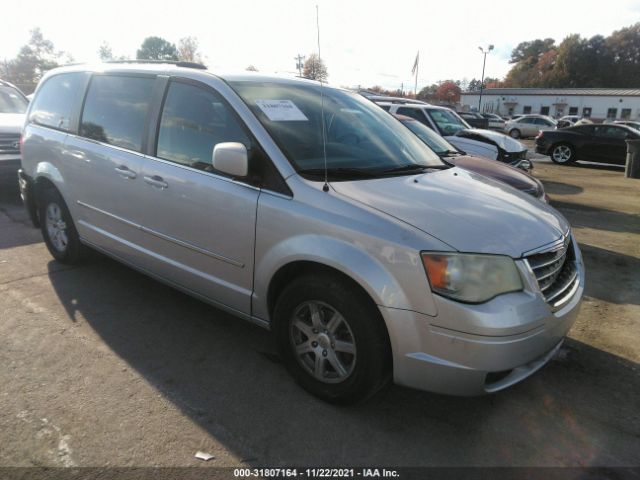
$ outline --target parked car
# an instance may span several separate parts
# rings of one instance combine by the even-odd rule
[[[489,129],[489,120],[478,113],[474,112],[458,112],[458,115],[466,121],[470,125],[474,128],[485,129]]]
[[[476,156],[467,155],[459,150],[453,145],[420,122],[410,117],[399,115],[394,116],[415,134],[447,163],[503,182],[519,190],[543,201],[548,200],[541,182],[532,176],[517,168],[492,160]]]
[[[556,128],[556,123],[552,118],[541,115],[532,114],[530,115],[524,115],[517,119],[506,122],[505,130],[511,138],[521,138],[534,137],[541,131],[552,130]]]
[[[24,123],[24,114],[28,106],[28,102],[25,97],[19,89],[10,83],[0,80],[0,175],[15,175],[20,165],[20,132]]]
[[[621,120],[613,122],[616,124],[628,126],[637,130],[640,130],[640,121]]]
[[[569,164],[579,160],[583,160],[624,165],[626,161],[626,139],[640,139],[640,132],[626,125],[610,124],[586,124],[553,131],[542,131],[536,139],[536,152],[550,156],[553,161],[560,164]]]
[[[504,162],[510,165],[527,170],[531,168],[532,164],[527,158],[527,148],[520,142],[502,133],[484,129],[474,129],[455,112],[447,108],[433,105],[393,104],[386,102],[379,102],[380,106],[391,113],[408,116],[416,119],[442,136],[460,150],[470,154]]]
[[[504,129],[506,122],[503,118],[496,114],[490,113],[483,113],[482,116],[488,120],[488,128],[502,132]]]
[[[177,65],[136,63],[65,67],[48,71],[37,88],[23,133],[21,184],[30,213],[39,223],[47,247],[57,262],[76,263],[89,246],[230,313],[272,330],[284,365],[304,388],[328,402],[350,403],[367,398],[391,379],[405,386],[458,395],[473,395],[499,391],[533,374],[557,352],[577,315],[584,289],[584,271],[580,251],[566,219],[551,207],[498,181],[447,164],[392,116],[358,94],[309,81],[248,74],[217,76],[205,70]]]

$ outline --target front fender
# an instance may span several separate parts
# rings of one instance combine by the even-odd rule
[[[298,261],[315,262],[338,270],[357,282],[370,296],[377,305],[393,308],[412,310],[412,306],[403,289],[396,279],[386,266],[370,253],[346,241],[319,234],[304,234],[288,238],[276,244],[261,254],[260,258],[256,258],[253,300],[253,315],[263,319],[269,319],[267,296],[269,285],[276,272],[286,265]],[[431,299],[425,278],[425,297]],[[435,310],[431,308],[429,313],[435,316]]]

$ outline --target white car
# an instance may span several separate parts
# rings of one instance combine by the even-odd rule
[[[469,154],[501,161],[528,171],[531,167],[531,163],[527,158],[527,149],[521,142],[509,137],[503,133],[485,129],[474,129],[453,110],[443,107],[425,104],[416,104],[381,102],[376,102],[381,107],[392,114],[403,115],[416,119],[434,131],[438,133],[457,148]]]
[[[517,119],[506,122],[505,131],[511,137],[516,139],[520,138],[533,137],[537,136],[540,131],[556,130],[557,123],[553,118],[544,115],[528,114],[522,116]]]
[[[20,165],[20,132],[24,122],[24,114],[27,108],[28,104],[27,100],[19,89],[10,83],[0,80],[0,172],[15,175]]]
[[[480,114],[489,121],[489,128],[494,130],[503,131],[505,127],[506,123],[504,119],[497,114],[489,113]]]

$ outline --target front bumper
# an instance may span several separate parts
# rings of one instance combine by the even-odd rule
[[[584,290],[584,269],[581,258],[577,258],[579,280],[578,287],[571,299],[561,309],[554,312],[530,281],[524,291],[502,295],[481,305],[466,305],[434,295],[439,315],[432,317],[415,312],[381,307],[381,311],[388,327],[393,353],[394,383],[414,388],[446,394],[469,396],[491,393],[504,389],[530,376],[547,363],[557,351],[577,317]]]

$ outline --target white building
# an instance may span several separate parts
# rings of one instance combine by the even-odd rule
[[[479,109],[479,92],[463,92],[460,101],[463,111],[474,110],[506,116],[530,113],[548,115],[558,118],[565,115],[578,115],[595,120],[616,119],[625,119],[636,120],[640,119],[640,89],[579,88],[561,89],[533,88],[491,88],[483,90],[482,103]]]

